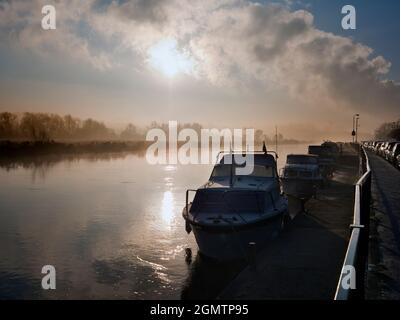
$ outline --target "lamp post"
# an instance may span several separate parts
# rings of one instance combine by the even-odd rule
[[[358,126],[358,117],[360,116],[359,114],[355,114],[354,116],[353,114],[353,129],[352,131],[353,143],[356,142],[357,142],[357,137],[355,141],[355,138],[357,136],[356,127],[356,118],[357,120],[357,128]]]
[[[358,133],[359,121],[359,117],[360,116],[356,117],[356,121],[355,134],[356,132],[355,138],[355,142],[358,143]]]

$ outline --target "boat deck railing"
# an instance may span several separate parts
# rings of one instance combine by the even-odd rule
[[[186,192],[185,210],[185,213],[187,217],[189,212],[188,210],[190,209],[188,208],[189,202],[189,196],[191,192],[197,193],[196,192],[198,191],[194,189],[187,189]]]
[[[360,148],[360,171],[363,175],[358,181],[355,186],[355,197],[353,222],[350,226],[351,232],[350,238],[340,277],[338,283],[335,296],[335,300],[351,300],[358,299],[360,300],[364,298],[364,289],[366,269],[368,257],[369,220],[370,216],[371,186],[371,171],[368,156],[364,148]]]
[[[218,163],[220,159],[221,155],[230,155],[228,154],[234,155],[255,154],[270,154],[274,155],[275,159],[275,161],[279,158],[278,155],[278,153],[274,151],[248,151],[244,150],[240,151],[230,150],[232,151],[220,151],[217,155],[216,159],[216,163]]]

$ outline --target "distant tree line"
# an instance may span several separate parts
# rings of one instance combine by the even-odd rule
[[[375,138],[378,140],[382,140],[393,139],[400,140],[400,119],[394,122],[383,123],[380,127],[376,129],[375,134]]]
[[[169,128],[169,123],[159,123],[154,121],[149,125],[143,128],[139,128],[133,124],[128,124],[120,133],[107,127],[104,123],[91,119],[81,120],[70,115],[62,116],[56,114],[40,113],[30,113],[16,114],[8,112],[2,112],[0,115],[0,140],[33,141],[40,141],[44,142],[55,141],[114,141],[118,140],[127,141],[145,141],[147,131],[153,128],[159,128],[168,134]],[[255,144],[260,145],[265,141],[268,145],[275,144],[275,135],[267,136],[262,129],[255,130]],[[195,122],[193,123],[179,123],[177,128],[178,132],[185,128],[191,128],[200,136],[203,128],[201,124]],[[299,141],[291,139],[285,139],[282,134],[278,134],[277,138],[279,143],[285,144],[298,143]]]
[[[159,128],[168,133],[168,123],[159,123],[154,121],[148,126],[141,129],[130,122],[119,134],[114,130],[107,127],[104,123],[91,119],[81,120],[70,115],[62,116],[56,114],[40,113],[31,113],[27,112],[20,115],[8,112],[2,112],[0,115],[0,140],[43,141],[43,142],[54,141],[101,141],[112,140],[135,141],[144,141],[146,136],[145,132],[153,128]],[[184,128],[192,128],[200,135],[202,127],[199,123],[186,123],[182,124],[178,124],[178,132]]]
[[[73,140],[83,140],[87,141],[104,140],[143,140],[143,136],[138,131],[136,127],[132,124],[128,124],[126,128],[119,134],[107,127],[104,123],[91,119],[81,120],[70,115],[62,116],[54,114],[40,113],[25,113],[21,115],[17,115],[9,112],[0,113],[0,140],[11,140],[46,141],[56,140],[60,141]]]

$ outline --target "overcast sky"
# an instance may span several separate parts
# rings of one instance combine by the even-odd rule
[[[92,117],[116,126],[130,122],[141,125],[154,120],[159,121],[175,120],[219,127],[256,127],[272,132],[276,123],[284,134],[296,138],[310,139],[318,135],[324,138],[342,138],[351,131],[353,113],[361,113],[361,132],[372,132],[381,122],[400,118],[400,55],[398,15],[400,4],[393,0],[347,1],[322,0],[286,1],[209,0],[151,0],[117,1],[99,0],[77,1],[0,1],[0,111],[39,111],[73,115],[84,118]],[[349,2],[357,8],[357,31],[346,31],[341,28],[341,7]],[[57,11],[57,29],[48,31],[41,29],[41,7],[46,4],[53,4]]]

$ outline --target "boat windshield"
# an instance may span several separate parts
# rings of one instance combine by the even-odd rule
[[[246,175],[241,175],[236,169],[241,167],[237,165],[225,164],[219,164],[215,166],[211,175],[211,178],[215,178],[230,177],[231,173],[231,171],[233,176],[243,176],[256,177],[271,178],[275,177],[275,171],[272,166],[258,165],[254,165],[252,174]]]

